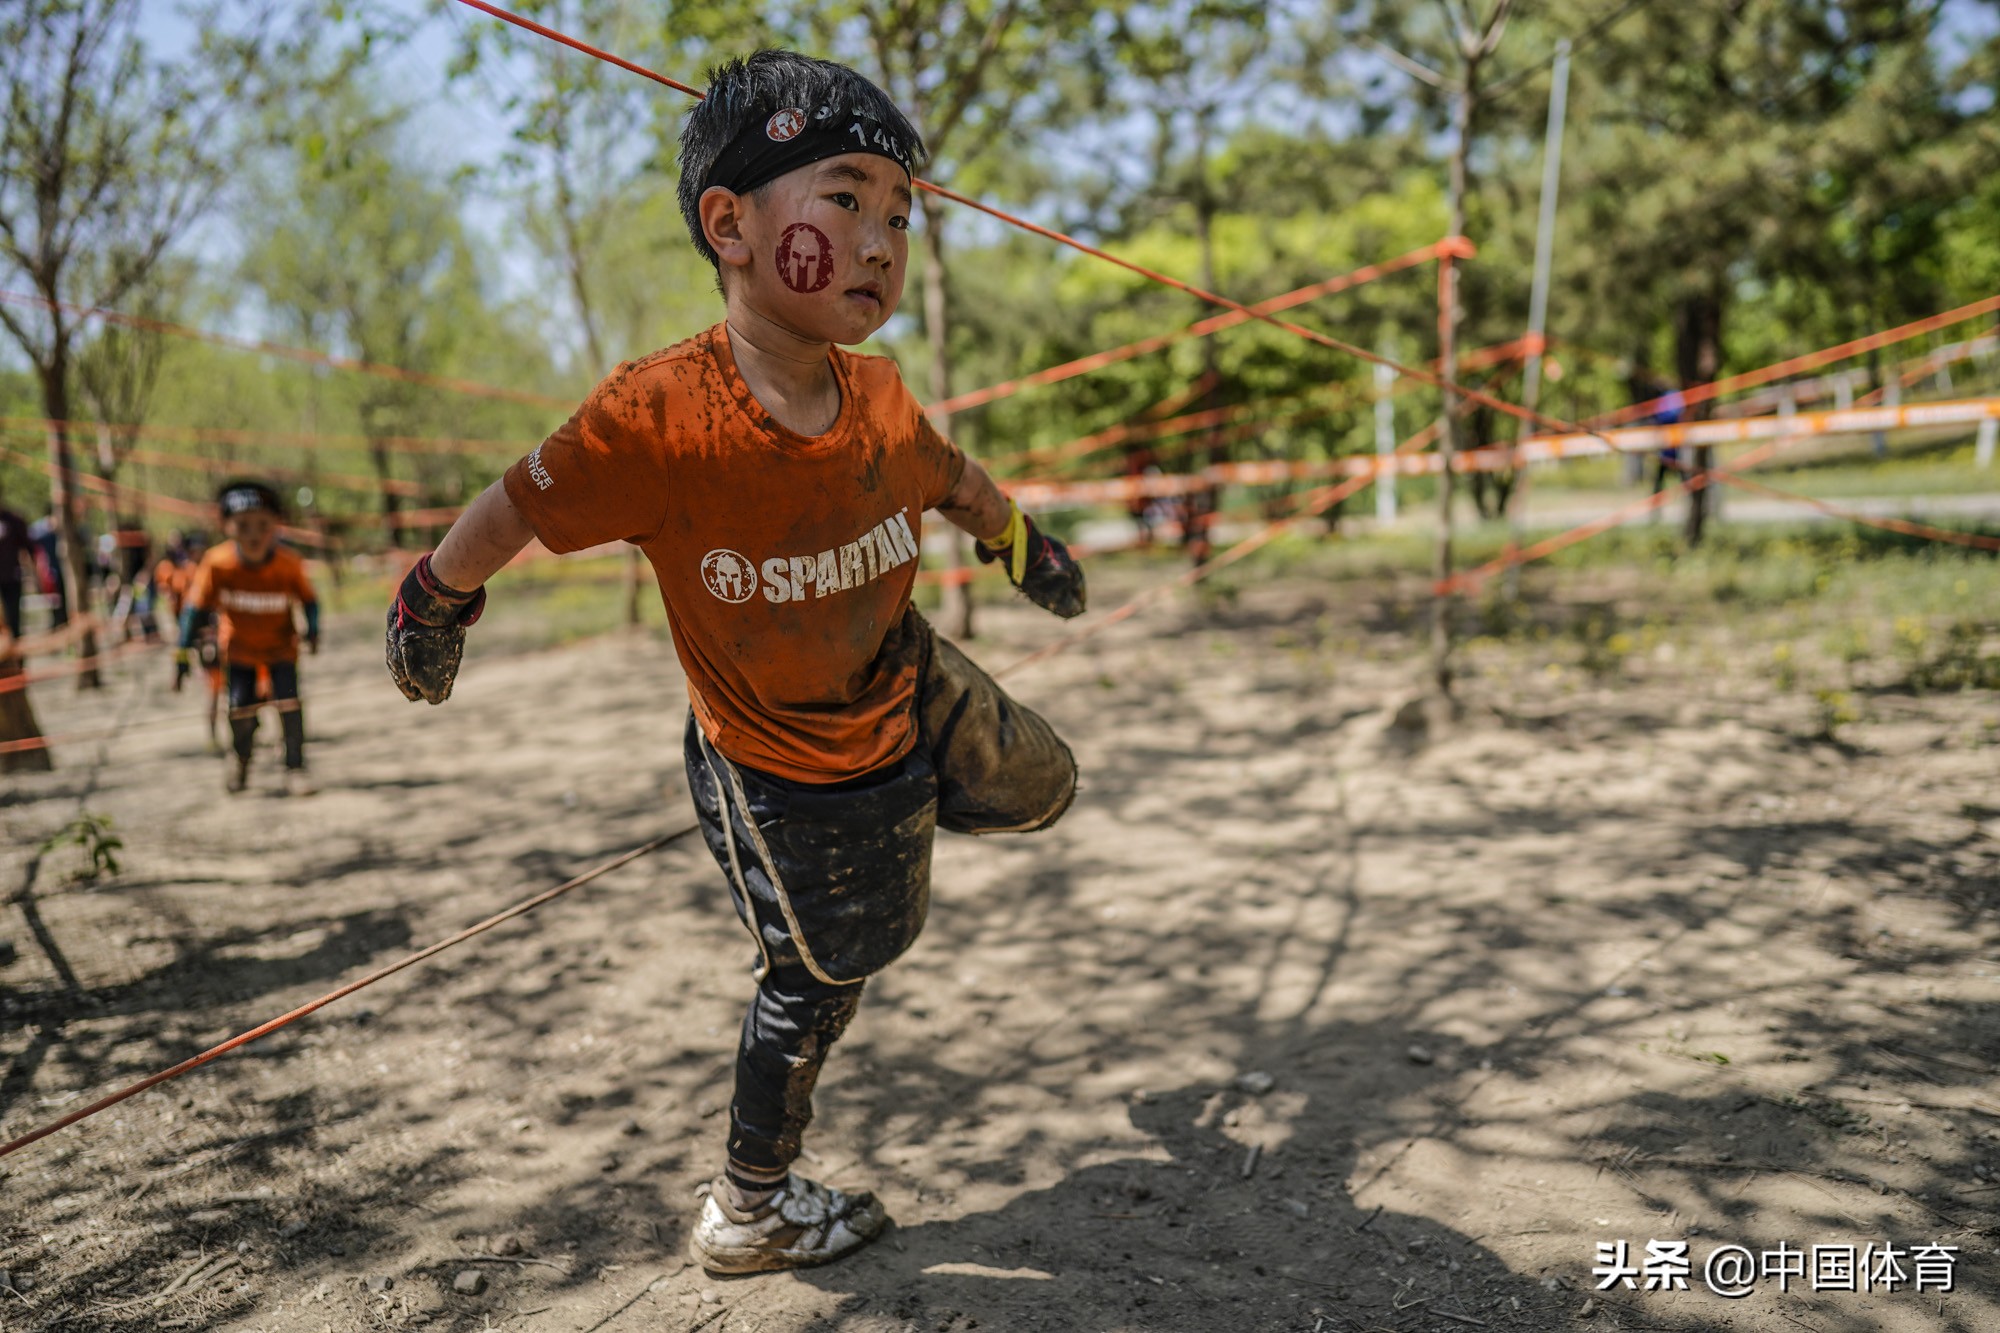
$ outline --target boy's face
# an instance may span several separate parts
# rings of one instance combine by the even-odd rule
[[[728,191],[712,190],[704,200],[703,219],[726,272],[732,298],[745,300],[762,315],[811,340],[847,344],[862,343],[886,322],[901,300],[908,254],[908,228],[912,202],[908,176],[893,160],[873,154],[853,152],[800,167],[751,194],[722,200],[711,221],[710,198]]]
[[[270,554],[275,542],[277,526],[273,514],[260,509],[247,511],[227,518],[224,523],[225,533],[237,543],[245,559],[252,563],[260,563]]]

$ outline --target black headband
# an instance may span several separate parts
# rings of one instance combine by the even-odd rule
[[[760,123],[752,121],[720,152],[709,171],[703,187],[720,186],[742,195],[799,167],[849,153],[867,153],[888,158],[913,177],[913,146],[903,135],[864,112],[822,105],[810,114],[799,108],[781,109]]]
[[[276,514],[279,507],[274,493],[269,488],[254,484],[240,484],[227,487],[219,498],[220,507],[224,517],[233,517],[243,513],[261,509]]]

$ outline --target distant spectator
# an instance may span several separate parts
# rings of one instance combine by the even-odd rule
[[[33,571],[33,548],[29,535],[29,525],[21,515],[0,505],[0,617],[9,636],[17,638],[22,634],[22,608],[24,571]]]

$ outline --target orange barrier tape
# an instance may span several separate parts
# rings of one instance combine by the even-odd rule
[[[1794,438],[1818,435],[1861,434],[1898,430],[1973,424],[1988,417],[2000,417],[2000,396],[1883,407],[1853,408],[1762,417],[1730,418],[1663,426],[1617,428],[1585,434],[1531,437],[1515,447],[1524,462],[1623,452],[1649,452],[1657,449],[1744,442],[1769,438]]]
[[[0,302],[96,319],[138,329],[164,333],[243,351],[282,357],[290,360],[453,391],[471,396],[505,399],[539,406],[558,407],[574,406],[567,400],[460,378],[415,371],[316,351],[239,337],[156,319],[136,316],[101,308],[51,300],[35,295],[0,290]]]

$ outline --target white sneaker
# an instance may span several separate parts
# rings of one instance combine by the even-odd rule
[[[304,768],[287,768],[285,772],[284,784],[287,795],[295,797],[317,795],[318,789]]]
[[[711,1189],[689,1241],[690,1255],[707,1271],[719,1274],[741,1274],[815,1266],[836,1260],[862,1247],[881,1234],[889,1221],[884,1208],[870,1192],[847,1194],[793,1174],[782,1189],[751,1213],[740,1213],[723,1201],[729,1185],[719,1179]]]

